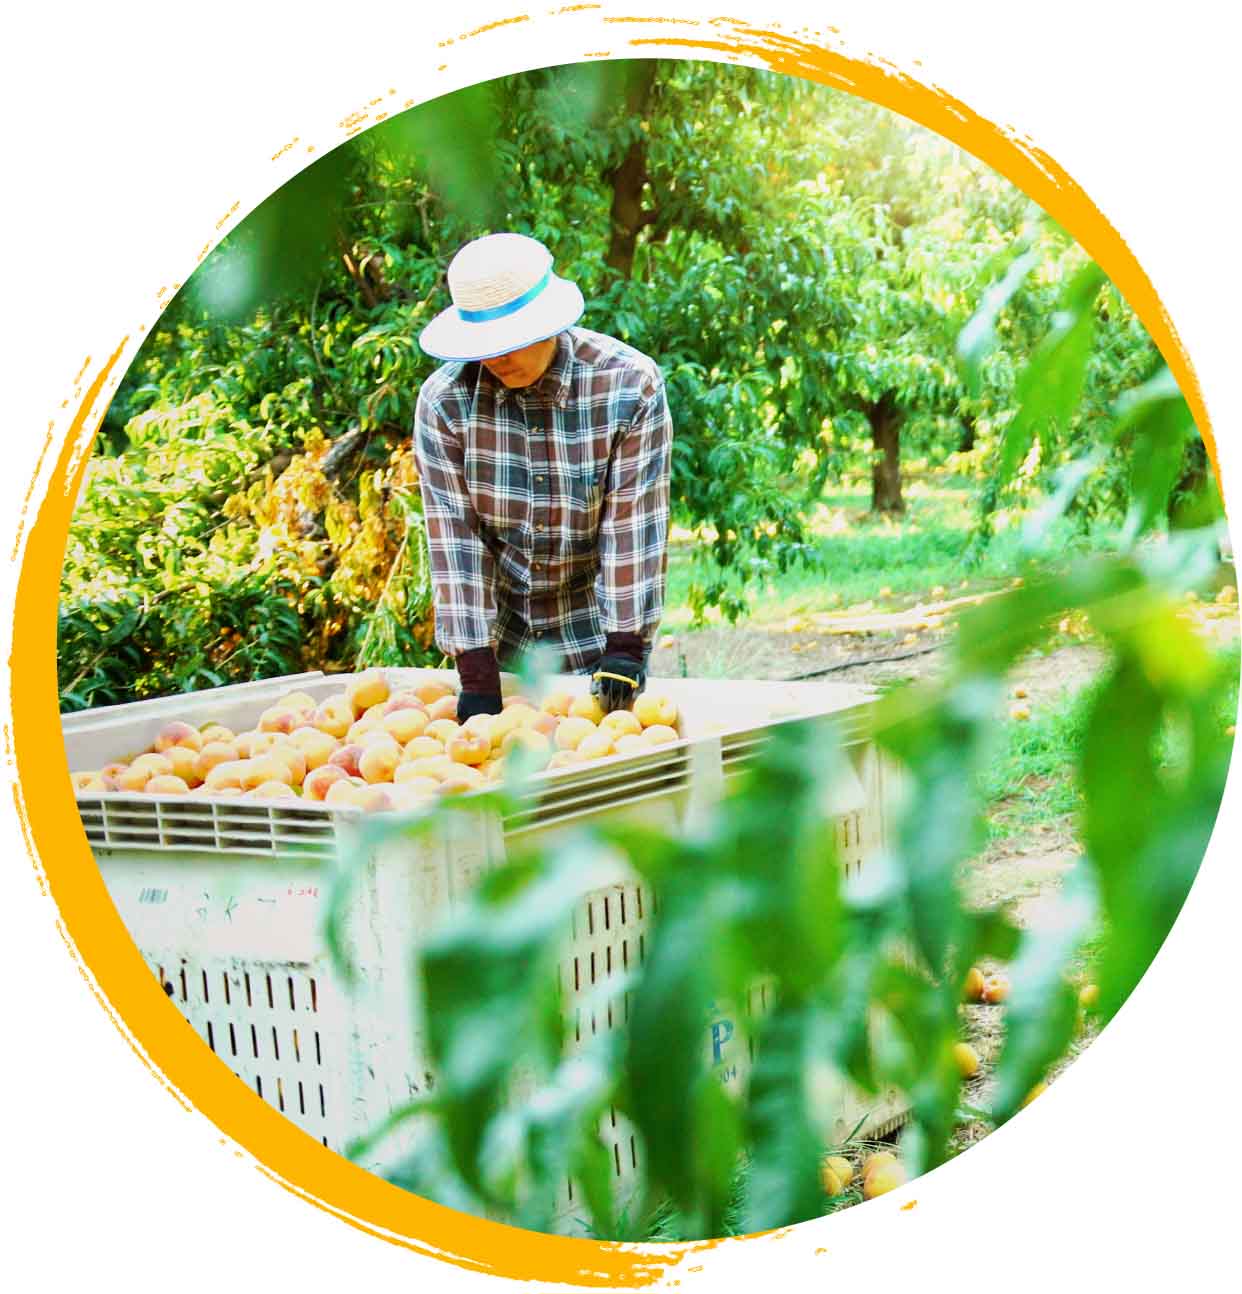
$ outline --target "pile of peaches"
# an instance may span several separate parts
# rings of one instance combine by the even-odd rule
[[[641,694],[630,709],[604,714],[593,696],[553,693],[538,704],[519,696],[508,698],[500,715],[478,715],[457,723],[457,694],[443,682],[431,681],[393,692],[383,670],[370,670],[352,677],[345,689],[319,701],[304,692],[288,692],[263,712],[254,728],[239,733],[214,722],[198,728],[179,720],[164,724],[151,749],[99,769],[71,773],[75,795],[87,796],[104,791],[197,797],[223,796],[281,800],[303,799],[373,811],[411,809],[438,795],[481,789],[502,779],[506,762],[518,748],[548,773],[608,757],[640,754],[680,738],[677,706],[667,697]]]

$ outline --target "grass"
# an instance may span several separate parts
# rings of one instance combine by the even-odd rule
[[[1003,747],[990,766],[982,784],[989,844],[1016,836],[1028,836],[1033,829],[1076,812],[1081,802],[1074,774],[1075,764],[1086,730],[1086,721],[1096,685],[1092,684],[1055,705],[1040,708],[1029,721],[1006,720]]]
[[[797,569],[757,584],[746,592],[752,617],[760,623],[879,602],[892,611],[925,599],[930,589],[940,587],[949,595],[999,586],[1014,569],[1018,540],[1017,527],[1002,528],[982,553],[973,546],[979,484],[967,477],[931,473],[905,483],[906,513],[901,518],[870,514],[869,486],[837,487],[823,496],[808,519],[817,541],[818,570]],[[683,630],[693,622],[688,593],[699,576],[695,540],[682,537],[670,543],[665,630]],[[719,621],[719,613],[708,612],[708,622]],[[1091,537],[1091,542],[1103,542],[1104,534]]]

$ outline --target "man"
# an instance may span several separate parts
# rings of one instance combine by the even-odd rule
[[[456,661],[461,683],[458,719],[501,710],[500,672],[530,646],[546,644],[559,648],[566,671],[592,673],[592,688],[605,711],[628,707],[644,685],[651,640],[662,614],[666,579],[671,427],[661,372],[651,359],[616,339],[576,326],[585,308],[581,291],[553,273],[551,252],[535,239],[507,232],[477,239],[458,251],[447,271],[452,304],[421,332],[422,350],[446,362],[420,388],[415,419],[415,447],[426,522],[435,605],[437,646]]]

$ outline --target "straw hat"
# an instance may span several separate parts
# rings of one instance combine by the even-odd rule
[[[459,250],[448,267],[447,280],[454,305],[437,316],[420,334],[421,349],[436,358],[452,361],[484,360],[504,354],[556,335],[576,322],[584,312],[584,299],[577,285],[552,273],[552,254],[536,239],[513,233],[499,233],[476,239]]]

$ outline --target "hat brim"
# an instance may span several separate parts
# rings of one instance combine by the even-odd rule
[[[419,337],[420,347],[428,354],[441,360],[463,362],[495,358],[556,335],[579,320],[585,309],[584,297],[576,284],[553,275],[539,296],[511,315],[480,323],[471,323],[462,319],[455,306],[442,312],[425,327]]]

